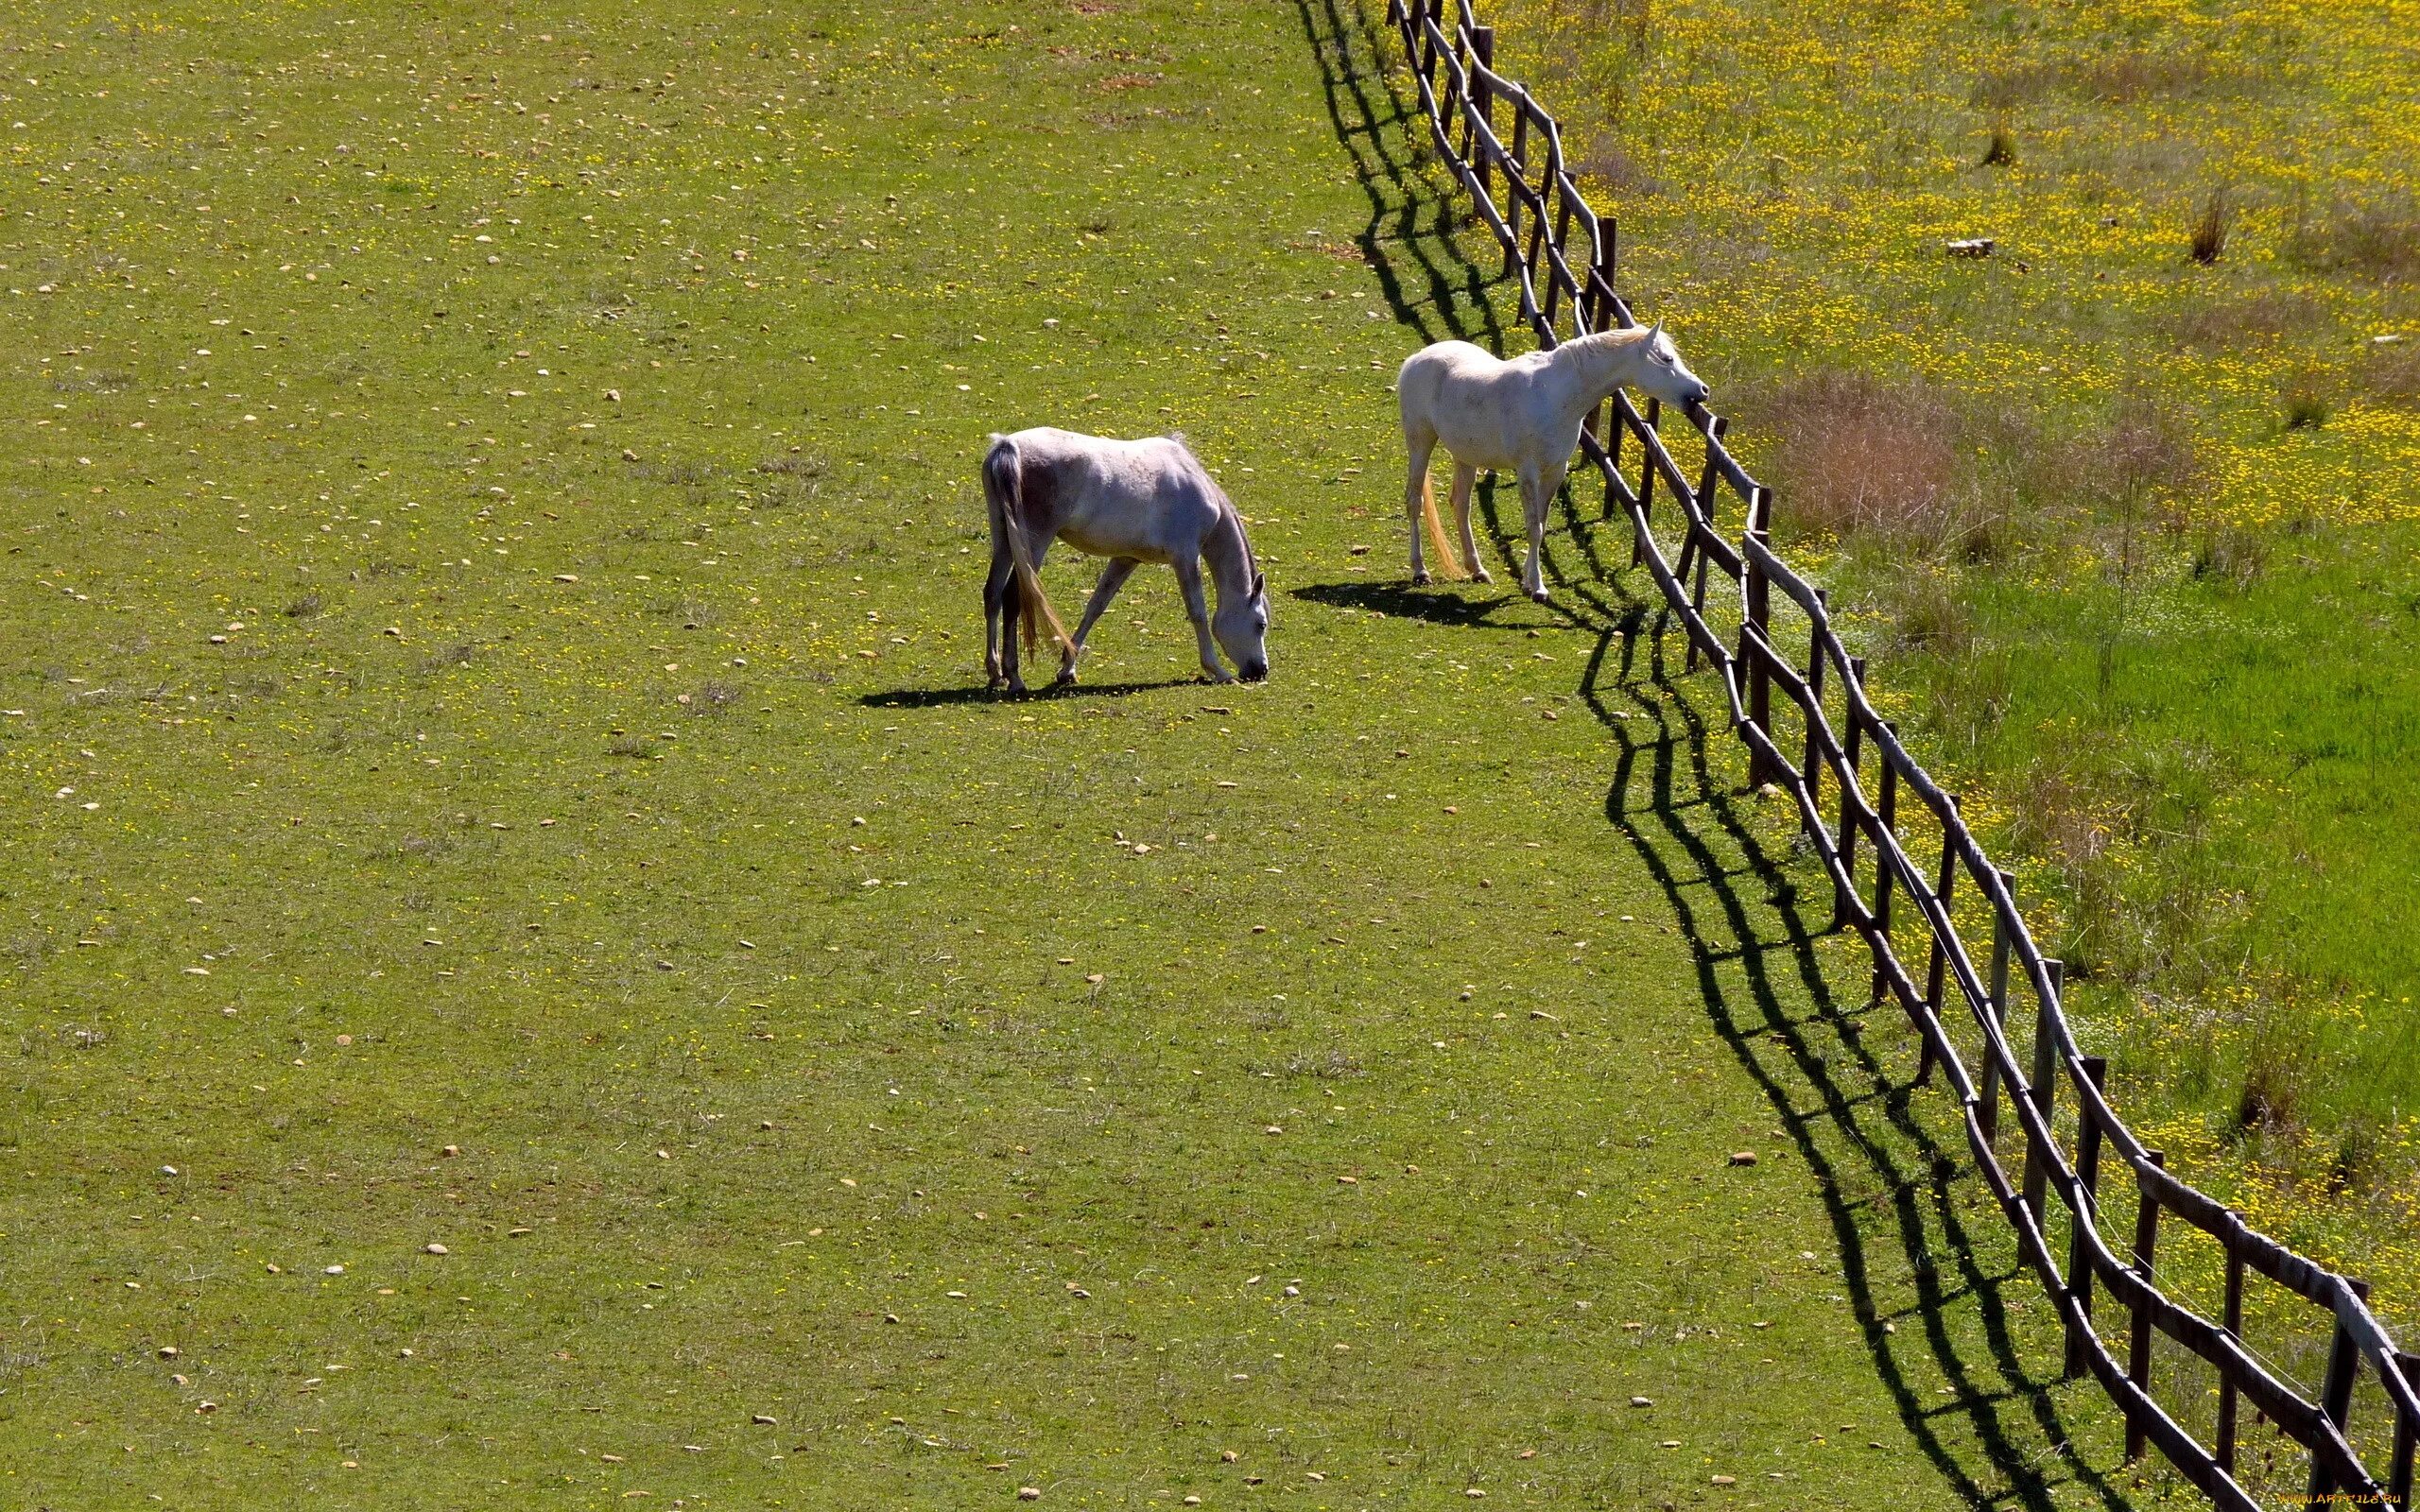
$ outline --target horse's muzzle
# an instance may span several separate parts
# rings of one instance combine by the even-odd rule
[[[1239,675],[1242,679],[1249,682],[1257,682],[1266,680],[1270,670],[1269,665],[1265,661],[1239,667]]]

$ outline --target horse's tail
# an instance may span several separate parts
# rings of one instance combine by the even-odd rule
[[[1042,624],[1046,622],[1063,653],[1073,655],[1073,643],[1044,593],[1027,542],[1023,516],[1021,460],[1017,445],[1011,437],[994,435],[982,465],[983,485],[995,529],[1004,535],[1015,565],[1024,639],[1028,651],[1036,649]]]
[[[1470,576],[1449,541],[1435,500],[1430,477],[1424,473],[1421,483],[1423,520],[1431,549],[1438,558],[1439,570],[1446,578],[1457,580],[1464,580]]]

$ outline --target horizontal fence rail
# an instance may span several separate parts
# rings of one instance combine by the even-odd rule
[[[1628,517],[1634,551],[1687,640],[1689,668],[1703,660],[1721,680],[1734,730],[1749,748],[1750,781],[1786,792],[1834,888],[1836,924],[1858,932],[1872,952],[1874,996],[1899,1004],[1922,1039],[1921,1082],[1939,1073],[1962,1115],[1970,1153],[2064,1325],[2066,1372],[2091,1375],[2125,1415],[2129,1459],[2153,1446],[2217,1506],[2249,1511],[2262,1505],[2237,1477],[2239,1403],[2245,1401],[2310,1456],[2302,1500],[2411,1508],[2415,1430],[2420,1430],[2420,1356],[2403,1355],[2367,1304],[2368,1289],[2251,1228],[2240,1215],[2175,1177],[2118,1115],[2103,1092],[2105,1063],[2082,1052],[2063,1007],[2061,962],[2043,955],[2015,903],[2013,877],[1992,862],[1944,791],[1868,699],[1863,661],[1847,654],[1824,595],[1772,549],[1772,495],[1725,448],[1726,420],[1696,404],[1683,411],[1703,462],[1693,479],[1663,438],[1659,404],[1639,409],[1619,390],[1585,424],[1581,448],[1605,489],[1607,513]],[[1462,0],[1449,29],[1444,0],[1388,0],[1435,148],[1501,247],[1522,316],[1542,345],[1636,321],[1615,287],[1617,224],[1587,204],[1569,171],[1557,121],[1518,83],[1495,70],[1495,35]],[[2247,1272],[2332,1314],[2332,1347],[2315,1397],[2255,1354],[2240,1338]],[[2225,1259],[2224,1315],[2210,1319],[2161,1290],[2153,1264],[2164,1213],[2216,1240]],[[2214,1366],[2220,1386],[2214,1444],[2189,1434],[2156,1396],[2151,1349],[2155,1332]],[[2393,1418],[2385,1476],[2371,1470],[2349,1438],[2353,1389],[2365,1373],[2381,1386]],[[1952,912],[1962,885],[1990,915],[1991,939],[1980,968]],[[1902,900],[1920,923],[1923,980],[1896,952],[1893,903]],[[1738,593],[1736,642],[1708,620],[1708,581],[1718,575]],[[1805,625],[1806,659],[1786,655],[1774,630],[1775,593]],[[1950,1029],[1952,993],[1971,1021],[1980,1075],[1971,1072]],[[2034,1005],[2028,1059],[2015,1047],[2011,982]],[[1676,517],[1677,560],[1659,539],[1653,511],[1660,487]],[[1935,865],[1922,864],[1907,821],[1919,816],[1940,837]],[[2015,1176],[2001,1160],[2003,1108],[2025,1144]],[[2126,1319],[2115,1344],[2094,1323],[2097,1294]],[[1802,735],[1792,750],[1773,714],[1777,690]],[[1743,512],[1736,539],[1719,528],[1727,495]],[[2072,1150],[2057,1135],[2061,1103],[2072,1104]],[[2131,1210],[2132,1232],[2121,1242],[2103,1232],[2118,1215]],[[1623,453],[1634,446],[1636,480],[1626,474]]]

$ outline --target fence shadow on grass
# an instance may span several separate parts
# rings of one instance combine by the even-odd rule
[[[1730,778],[1710,764],[1719,734],[1671,678],[1664,638],[1612,632],[1601,639],[1582,680],[1582,696],[1619,745],[1604,812],[1663,889],[1694,958],[1709,1020],[1756,1085],[1823,1191],[1852,1307],[1877,1372],[1920,1447],[1956,1491],[1973,1503],[2049,1509],[2062,1481],[2116,1508],[2130,1503],[2100,1471],[2070,1453],[2071,1435],[2047,1378],[2029,1369],[2016,1347],[2000,1287],[2025,1276],[2013,1246],[1993,1222],[1970,1229],[1960,1198],[1980,1193],[1962,1148],[1945,1145],[1914,1116],[1912,1066],[1887,1064],[1868,1042],[1861,1024],[1875,1006],[1859,991],[1844,1002],[1824,973],[1817,944],[1829,932],[1828,895],[1801,897],[1790,868],[1758,839]],[[1877,1299],[1876,1249],[1895,1244],[1907,1267],[1913,1305],[1887,1308]],[[1914,1378],[1938,1374],[1953,1395],[1931,1402],[1919,1394]],[[1962,1417],[1973,1447],[1962,1452],[1943,1431],[1948,1418]],[[1860,1226],[1858,1211],[1887,1201],[1889,1224]],[[1895,1010],[1883,1005],[1876,1022],[1886,1034],[1902,1027]],[[1900,1337],[1893,1325],[1918,1324],[1918,1338]],[[1951,1317],[1962,1306],[1974,1320],[1953,1329]],[[1809,908],[1824,922],[1809,929]]]
[[[1970,1233],[1960,1202],[1978,1194],[1972,1169],[1915,1119],[1909,1068],[1892,1069],[1864,1042],[1858,1026],[1868,1005],[1844,1005],[1828,981],[1788,868],[1759,842],[1710,757],[1713,732],[1668,669],[1650,607],[1621,586],[1631,541],[1627,522],[1583,508],[1566,488],[1546,567],[1556,601],[1543,611],[1513,593],[1475,599],[1465,591],[1379,581],[1317,584],[1294,591],[1305,601],[1420,619],[1451,630],[1527,628],[1547,611],[1596,637],[1580,693],[1619,746],[1604,813],[1665,892],[1695,958],[1708,1019],[1765,1096],[1822,1190],[1853,1313],[1904,1426],[1954,1491],[1974,1504],[2049,1509],[2062,1481],[2112,1509],[2129,1504],[2118,1487],[2076,1456],[2050,1382],[2029,1371],[2018,1354],[1999,1288],[2021,1274],[2013,1248],[1996,1228]],[[1405,142],[1425,139],[1426,120],[1397,94],[1385,71],[1381,34],[1344,0],[1295,0],[1322,72],[1333,125],[1373,208],[1359,244],[1398,318],[1426,340],[1463,337],[1505,351],[1504,331],[1492,300],[1499,284],[1459,248],[1451,205],[1411,165]],[[1879,1244],[1896,1246],[1912,1280],[1914,1305],[1897,1310],[1880,1303],[1866,1192],[1888,1209]],[[1474,500],[1499,549],[1508,548],[1491,479]],[[1917,1376],[1946,1382],[1950,1395],[1929,1401],[1918,1393]],[[1974,1319],[1952,1328],[1952,1310],[1963,1306]]]

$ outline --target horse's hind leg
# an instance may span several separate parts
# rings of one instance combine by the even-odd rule
[[[1438,438],[1432,430],[1415,434],[1408,424],[1406,432],[1409,458],[1406,505],[1409,537],[1409,566],[1413,584],[1426,584],[1431,580],[1423,557],[1422,534],[1424,514],[1428,502],[1430,484],[1428,464]]]
[[[1173,564],[1189,617],[1196,630],[1201,662],[1205,674],[1215,682],[1225,683],[1235,680],[1219,661],[1211,632],[1205,593],[1199,560],[1185,560]]]
[[[1492,576],[1483,564],[1473,531],[1472,513],[1473,492],[1477,472],[1475,468],[1458,463],[1452,486],[1452,503],[1456,513],[1465,564],[1472,576],[1480,583],[1492,582]]]
[[[1104,568],[1073,637],[1074,652],[1068,656],[1057,679],[1060,685],[1072,684],[1077,680],[1077,658],[1086,646],[1090,630],[1128,578],[1140,563],[1134,558],[1115,558]]]
[[[1019,658],[1019,644],[1022,622],[1023,586],[1012,569],[1001,591],[1002,628],[1000,643],[1000,660],[1002,671],[1002,685],[1011,694],[1024,694],[1027,690],[1020,674]]]
[[[1004,621],[1004,607],[1011,602],[1007,596],[1013,585],[1014,561],[1004,541],[996,541],[984,586],[985,630],[985,670],[989,686],[997,690],[1007,679],[1003,671],[1001,640],[1013,637],[1017,628],[1014,608],[1007,608]]]

